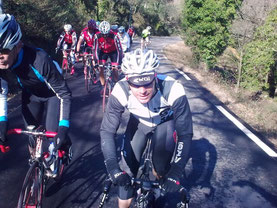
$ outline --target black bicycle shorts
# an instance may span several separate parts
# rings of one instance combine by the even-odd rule
[[[60,101],[57,96],[47,97],[39,97],[31,94],[23,90],[22,93],[22,113],[24,121],[26,126],[29,125],[33,125],[37,127],[41,125],[45,127],[47,131],[52,131],[56,132],[58,128],[59,123],[60,107]]]
[[[148,136],[152,135],[152,161],[154,168],[158,175],[163,176],[167,173],[170,167],[170,163],[172,159],[175,147],[175,142],[173,137],[174,129],[174,121],[172,120],[167,121],[157,126],[154,130],[149,132],[145,131],[140,123],[132,116],[131,116],[128,124],[123,143],[123,157],[129,168],[133,177],[136,177],[140,164],[140,160],[146,146]],[[123,200],[131,198],[134,196],[134,191],[131,187],[127,189],[124,187],[119,187],[118,193],[118,197]]]
[[[114,51],[110,53],[105,53],[100,50],[99,55],[99,60],[100,64],[105,64],[107,61],[109,57],[111,61],[112,66],[113,65],[117,65],[120,63],[117,63],[117,51]]]

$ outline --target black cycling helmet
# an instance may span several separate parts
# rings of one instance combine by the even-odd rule
[[[88,28],[92,30],[98,29],[97,28],[96,21],[94,19],[90,19],[88,22]]]
[[[16,21],[13,15],[5,14],[0,14],[0,49],[7,49],[12,50],[15,45],[17,45],[20,40],[22,36],[21,30],[19,25]]]

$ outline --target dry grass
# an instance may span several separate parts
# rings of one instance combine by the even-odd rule
[[[253,95],[245,90],[241,90],[235,94],[235,86],[222,80],[218,74],[218,73],[206,70],[204,66],[195,66],[190,48],[183,44],[183,40],[175,44],[167,46],[164,50],[168,59],[177,67],[185,72],[188,72],[192,74],[200,81],[201,85],[208,89],[210,91],[222,102],[237,115],[246,122],[253,128],[260,133],[274,145],[277,150],[277,104],[276,100],[269,99],[267,95],[263,94],[258,96],[256,100],[253,100]]]

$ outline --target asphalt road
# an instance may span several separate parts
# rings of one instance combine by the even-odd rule
[[[255,143],[221,112],[217,106],[222,106],[247,128],[263,140],[262,136],[256,133],[246,124],[238,118],[207,90],[199,85],[198,81],[190,74],[183,75],[179,73],[163,55],[163,48],[168,44],[175,43],[181,38],[175,37],[153,37],[150,49],[154,49],[158,54],[161,62],[159,72],[167,74],[180,80],[184,85],[193,115],[194,129],[194,134],[190,158],[184,171],[185,177],[182,183],[189,190],[191,197],[191,207],[227,207],[264,208],[277,207],[277,162],[275,158],[270,156]],[[90,93],[86,93],[82,71],[83,70],[79,68],[74,76],[67,78],[69,86],[73,93],[72,116],[70,135],[72,139],[74,156],[72,162],[66,169],[62,181],[58,184],[50,182],[46,188],[46,195],[43,204],[45,208],[81,208],[98,207],[99,199],[106,174],[101,151],[99,132],[102,116],[102,105],[99,86],[95,86]],[[5,154],[0,154],[0,208],[11,208],[16,207],[19,192],[28,168],[28,159],[27,140],[23,137],[12,137],[9,141],[11,151]],[[23,122],[20,113],[20,103],[18,99],[14,99],[9,104],[11,110],[9,114],[10,128],[17,127],[23,127]],[[116,207],[116,191],[114,187],[111,191],[111,196],[105,207]],[[124,124],[118,131],[119,136],[124,132]],[[163,207],[173,207],[168,201]],[[133,47],[138,47],[139,42],[135,41]]]

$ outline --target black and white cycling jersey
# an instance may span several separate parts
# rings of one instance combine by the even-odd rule
[[[33,95],[39,98],[46,99],[53,97],[58,97],[60,106],[59,126],[64,126],[69,127],[70,110],[71,102],[71,93],[64,79],[59,70],[59,66],[52,60],[46,52],[41,49],[29,47],[24,45],[18,55],[17,59],[15,63],[11,68],[12,72],[16,75],[17,80],[22,88],[23,92],[26,92],[26,94]],[[7,92],[6,87],[3,91],[3,86],[7,86],[6,82],[1,82],[2,91],[1,96],[1,103],[0,108],[1,116],[6,116],[7,107],[6,100],[5,96]]]
[[[156,126],[173,119],[175,128],[178,135],[178,142],[182,147],[182,153],[178,155],[176,154],[175,162],[182,168],[184,167],[188,157],[189,147],[193,132],[191,114],[188,101],[185,92],[184,88],[180,82],[166,75],[158,75],[156,81],[156,93],[149,102],[145,104],[141,104],[132,93],[130,89],[127,81],[125,78],[116,83],[108,102],[102,123],[100,132],[101,136],[102,149],[104,154],[105,160],[113,160],[116,164],[116,150],[114,141],[114,137],[121,121],[121,115],[126,108],[140,123],[139,128],[147,134],[147,132],[155,131]]]

